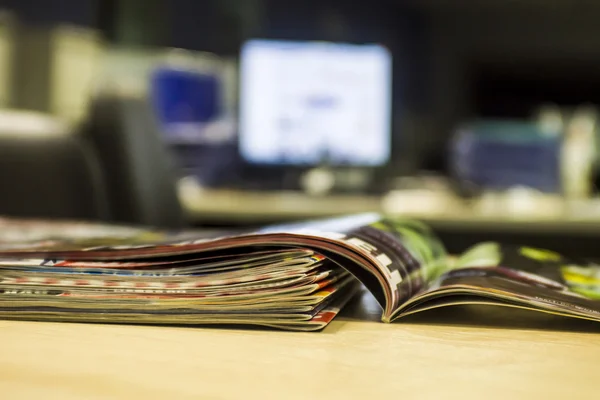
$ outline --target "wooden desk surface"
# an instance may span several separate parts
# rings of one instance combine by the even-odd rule
[[[403,323],[387,324],[375,322],[377,308],[358,304],[359,312],[349,311],[321,333],[292,333],[279,331],[71,324],[0,321],[0,392],[5,399],[57,398],[64,399],[95,399],[99,398],[148,399],[230,399],[265,398],[272,399],[345,398],[464,398],[533,399],[595,398],[599,387],[597,366],[600,359],[600,329],[597,324],[553,325],[550,331],[526,325],[499,326],[487,321],[481,326],[470,326],[449,322],[446,311],[434,322],[428,317]]]

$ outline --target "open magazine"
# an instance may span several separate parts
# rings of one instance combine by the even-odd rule
[[[347,302],[363,288],[369,290],[382,307],[382,321],[390,322],[420,311],[457,304],[486,304],[523,308],[560,315],[600,321],[600,266],[572,260],[547,250],[525,247],[512,247],[494,243],[482,243],[459,255],[450,255],[428,227],[416,221],[388,218],[373,213],[332,219],[266,227],[252,232],[166,232],[142,228],[73,222],[0,219],[0,319],[195,325],[215,324],[236,325],[255,325],[302,331],[320,330],[329,324]]]

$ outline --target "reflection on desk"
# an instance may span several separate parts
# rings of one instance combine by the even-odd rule
[[[322,333],[295,333],[253,329],[184,328],[0,321],[0,390],[6,399],[49,397],[66,399],[121,398],[126,399],[149,398],[232,399],[275,398],[296,399],[319,398],[419,398],[552,399],[596,397],[596,367],[600,354],[600,325],[571,324],[565,318],[550,325],[513,324],[509,327],[497,324],[499,320],[480,318],[491,313],[469,314],[480,319],[451,323],[445,312],[429,318],[427,312],[419,319],[391,324],[372,321],[378,315],[378,309],[369,298],[358,301]],[[557,329],[541,330],[550,326]]]

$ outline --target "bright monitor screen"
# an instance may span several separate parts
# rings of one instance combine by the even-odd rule
[[[241,156],[248,162],[256,164],[295,165],[318,165],[378,166],[386,163],[390,157],[391,135],[391,56],[387,49],[378,45],[362,45],[316,42],[303,42],[264,40],[249,40],[242,48],[240,64],[240,109],[239,140]]]

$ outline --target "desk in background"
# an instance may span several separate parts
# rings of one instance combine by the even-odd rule
[[[520,215],[482,214],[467,206],[459,205],[452,207],[447,211],[430,214],[423,212],[402,211],[397,207],[390,210],[382,197],[357,195],[311,196],[296,192],[252,192],[228,190],[204,190],[187,186],[180,188],[180,197],[184,207],[193,223],[197,225],[223,227],[240,226],[244,227],[275,223],[332,217],[341,215],[368,212],[377,212],[419,219],[433,228],[451,252],[462,252],[469,246],[483,240],[492,240],[550,248],[563,253],[585,257],[600,258],[600,249],[597,244],[600,237],[600,213],[596,212],[595,204],[587,207],[590,211],[577,214],[532,216],[525,213]]]

